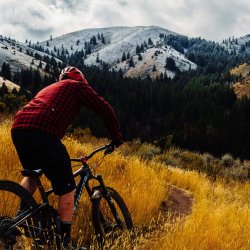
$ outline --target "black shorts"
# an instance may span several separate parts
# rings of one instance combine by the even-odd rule
[[[69,155],[65,147],[62,143],[59,138],[51,134],[39,130],[27,129],[17,129],[11,131],[13,142],[16,148],[19,158],[24,169],[28,169],[33,170],[38,169],[42,169],[46,177],[50,180],[55,194],[62,195],[72,191],[75,189],[75,182],[73,177],[70,159]]]

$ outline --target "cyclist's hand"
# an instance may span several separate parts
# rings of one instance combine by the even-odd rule
[[[117,133],[119,134],[115,137],[117,138],[113,138],[112,143],[117,149],[123,142],[122,138],[122,134],[121,133]]]
[[[122,144],[123,144],[123,141],[121,140],[118,141],[117,139],[116,141],[112,141],[113,146],[117,148]]]

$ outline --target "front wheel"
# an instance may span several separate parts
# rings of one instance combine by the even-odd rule
[[[130,233],[133,231],[133,223],[130,214],[126,205],[121,196],[113,189],[109,187],[106,187],[107,191],[107,195],[103,191],[101,187],[94,188],[94,193],[99,193],[96,198],[95,195],[92,199],[92,218],[93,224],[98,241],[102,243],[108,239],[112,241],[118,238],[126,231]]]

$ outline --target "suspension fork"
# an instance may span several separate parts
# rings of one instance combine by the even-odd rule
[[[98,180],[102,189],[102,195],[107,201],[113,215],[116,221],[119,226],[122,225],[122,222],[118,214],[114,204],[108,191],[104,183],[103,179],[101,175],[97,175],[96,179]],[[94,194],[94,192],[92,196],[93,198]],[[99,198],[101,198],[100,196]]]

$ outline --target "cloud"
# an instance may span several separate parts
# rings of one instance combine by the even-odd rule
[[[250,15],[250,0],[174,0],[111,0],[28,0],[24,1],[12,0],[0,0],[0,7],[1,11],[0,20],[1,24],[0,29],[0,34],[12,37],[22,41],[26,39],[35,41],[48,39],[51,35],[56,36],[67,33],[86,28],[91,28],[117,26],[155,25],[163,27],[181,34],[196,37],[200,36],[207,39],[219,41],[230,36],[241,36],[249,33]]]
[[[20,2],[15,0],[9,0],[7,1],[1,1],[0,6],[2,11],[0,19],[1,25],[2,23],[0,30],[3,35],[8,35],[18,39],[22,38],[22,41],[25,37],[28,38],[43,38],[44,34],[53,30],[53,25],[52,27],[48,20],[52,14],[51,9],[46,6],[39,1],[25,1],[20,4]]]

